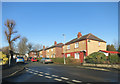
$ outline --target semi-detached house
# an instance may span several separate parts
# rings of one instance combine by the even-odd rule
[[[46,53],[46,57],[49,58],[63,57],[62,56],[62,52],[63,50],[62,49],[63,43],[58,43],[58,45],[56,41],[55,41],[53,46],[46,48],[45,49]]]
[[[83,63],[84,58],[94,52],[98,52],[100,50],[106,50],[106,42],[103,40],[90,33],[86,35],[82,36],[82,35],[79,31],[77,37],[78,38],[73,39],[70,41],[66,43],[65,42],[65,46],[63,46],[63,53],[61,54],[65,54],[65,57],[69,57],[72,56],[76,59],[78,59],[82,62],[80,63]]]
[[[39,57],[41,57],[45,58],[46,56],[45,46],[42,47],[44,48],[38,51],[39,55]]]

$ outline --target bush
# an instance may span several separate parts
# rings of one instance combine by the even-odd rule
[[[36,58],[39,62],[42,58],[41,56],[40,58]]]
[[[110,54],[112,55],[108,56],[108,61],[112,64],[120,63],[120,59],[118,55],[116,54]]]
[[[64,58],[51,58],[54,63],[59,64],[63,64],[64,62]]]
[[[87,62],[85,63],[106,63],[106,55],[100,52],[95,52],[86,57],[85,61]]]

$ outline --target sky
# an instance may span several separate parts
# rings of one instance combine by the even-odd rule
[[[57,43],[61,43],[62,41],[64,44],[64,38],[62,34],[65,34],[65,42],[67,42],[77,37],[77,33],[80,32],[84,35],[91,33],[96,36],[106,41],[108,43],[106,44],[111,44],[115,41],[118,41],[118,3],[116,2],[3,2],[2,5],[2,46],[7,46],[8,44],[5,38],[4,32],[5,28],[4,24],[7,19],[12,20],[14,20],[16,23],[15,30],[17,30],[19,32],[15,35],[20,34],[22,39],[22,37],[26,37],[28,40],[28,42],[30,42],[34,44],[41,44],[46,46],[50,46],[54,44],[54,41],[57,41]],[[20,40],[17,40],[15,43],[17,44]]]

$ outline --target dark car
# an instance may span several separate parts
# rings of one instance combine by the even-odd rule
[[[53,63],[52,60],[53,59],[47,58],[42,58],[40,62],[44,63],[42,64],[49,63]]]

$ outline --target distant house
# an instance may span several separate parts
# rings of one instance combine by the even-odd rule
[[[39,57],[44,57],[44,59],[46,55],[45,46],[42,47],[44,48],[38,51],[39,55]]]
[[[33,50],[28,53],[29,57],[38,57],[39,55],[39,54],[37,50]]]
[[[62,57],[62,49],[63,43],[58,43],[58,45],[56,41],[55,41],[53,46],[51,46],[45,49],[46,51],[46,57],[51,58]]]
[[[76,59],[77,59],[81,61],[81,63],[83,63],[83,59],[87,56],[94,52],[98,52],[100,50],[106,50],[106,42],[103,40],[90,33],[86,35],[82,36],[83,35],[79,32],[78,31],[77,38],[75,38],[70,41],[66,43],[65,42],[65,46],[63,46],[63,54],[65,54],[65,57],[69,57],[72,56]]]

